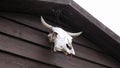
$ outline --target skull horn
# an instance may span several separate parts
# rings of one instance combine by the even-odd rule
[[[44,26],[50,29],[52,29],[53,26],[50,25],[46,23],[42,16],[41,17],[41,21]]]
[[[67,32],[70,36],[74,37],[78,36],[82,34],[82,32],[75,33]]]

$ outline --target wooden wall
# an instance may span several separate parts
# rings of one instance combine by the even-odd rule
[[[120,63],[104,53],[104,52],[95,45],[85,38],[81,36],[77,38],[74,39],[73,44],[74,50],[75,48],[76,55],[71,57],[72,56],[67,56],[61,53],[52,53],[50,49],[50,43],[48,42],[47,33],[48,35],[48,30],[42,26],[41,22],[39,17],[32,15],[16,13],[8,13],[0,12],[0,67],[5,68],[120,68]]]

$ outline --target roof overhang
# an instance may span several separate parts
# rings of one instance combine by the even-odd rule
[[[73,1],[71,0],[4,0],[0,2],[0,11],[11,12],[15,12],[24,13],[40,15],[53,16],[54,16],[54,14],[58,9],[58,13],[60,10],[60,14],[59,17],[64,23],[64,24],[68,25],[72,27],[75,27],[70,29],[73,29],[71,30],[77,31],[81,31],[82,29],[83,33],[83,36],[88,39],[92,42],[98,46],[102,48],[111,55],[117,59],[120,60],[120,37],[118,36],[113,32],[105,26],[91,15],[78,5]]]

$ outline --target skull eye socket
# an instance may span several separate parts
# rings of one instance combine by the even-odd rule
[[[52,37],[55,38],[56,38],[58,34],[55,32],[54,31]]]
[[[72,49],[67,43],[66,45],[69,50],[71,50]]]
[[[51,33],[48,35],[48,37],[50,41],[50,42],[54,42],[54,41],[58,34],[55,32]]]

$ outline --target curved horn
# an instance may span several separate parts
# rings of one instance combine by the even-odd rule
[[[78,36],[82,34],[82,32],[74,33],[67,32],[69,35],[73,37]]]
[[[53,26],[50,25],[46,23],[42,16],[41,17],[41,21],[44,26],[50,29],[52,29]]]

